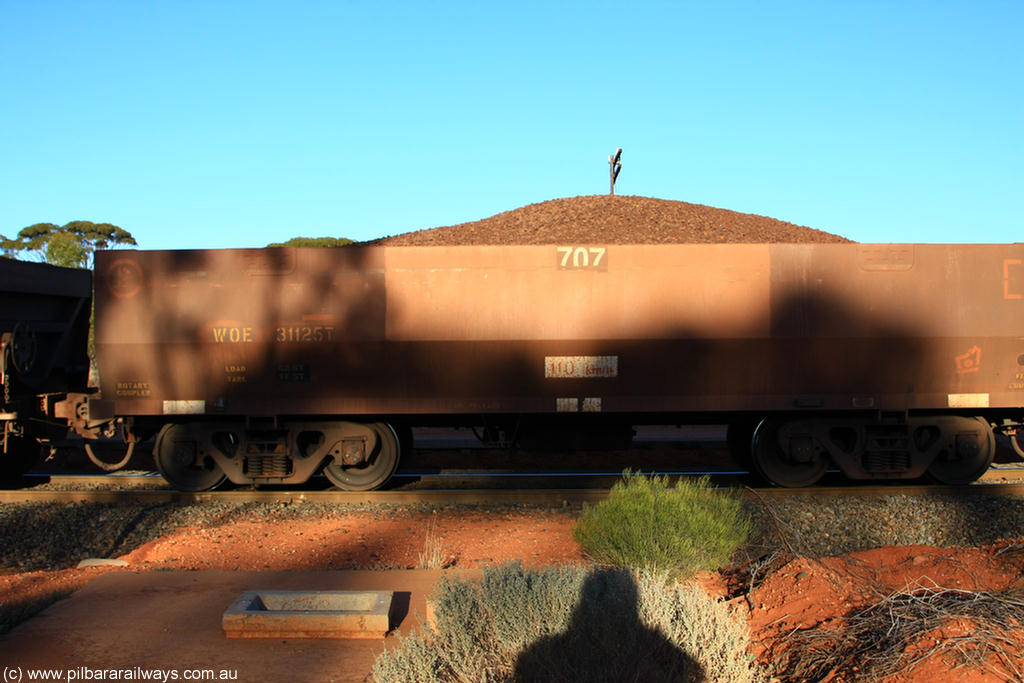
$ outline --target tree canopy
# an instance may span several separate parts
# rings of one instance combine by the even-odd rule
[[[353,243],[353,240],[345,238],[325,237],[314,238],[304,237],[296,237],[282,243],[272,243],[266,246],[270,248],[279,247],[332,247],[345,246]]]
[[[50,223],[38,223],[22,229],[14,240],[0,234],[0,248],[7,257],[25,256],[59,266],[85,268],[90,267],[93,251],[119,245],[137,245],[136,241],[128,231],[108,223],[93,223],[89,221],[72,221],[62,226]]]

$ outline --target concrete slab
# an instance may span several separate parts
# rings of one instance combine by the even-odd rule
[[[391,629],[389,618],[393,595],[392,591],[298,591],[252,590],[242,594],[222,615],[222,628],[228,638],[384,638]]]
[[[169,680],[203,679],[251,682],[308,681],[312,683],[364,682],[378,654],[398,641],[394,636],[381,640],[226,639],[221,623],[224,611],[246,590],[304,590],[393,591],[392,624],[398,633],[408,633],[427,614],[426,601],[442,574],[479,577],[479,570],[418,570],[368,571],[262,572],[197,571],[193,572],[109,572],[0,638],[0,666],[6,668],[59,670],[85,681],[92,669],[115,669],[134,673],[134,681],[153,671],[170,672]]]

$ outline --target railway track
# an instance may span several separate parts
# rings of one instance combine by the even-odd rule
[[[333,490],[262,490],[244,489],[191,493],[159,488],[137,489],[125,488],[54,490],[27,488],[18,490],[0,491],[0,503],[112,503],[145,504],[261,503],[270,504],[325,503],[343,505],[525,505],[564,506],[598,502],[608,497],[608,488],[485,489],[481,488],[410,490],[390,490],[362,492],[352,492]],[[920,497],[977,495],[1024,498],[1024,481],[1002,482],[989,480],[963,486],[921,485],[860,485],[824,486],[795,489],[723,486],[736,489],[739,495],[768,500],[795,497],[837,498],[847,496],[865,497],[904,496]],[[152,477],[132,476],[125,480],[144,481]]]

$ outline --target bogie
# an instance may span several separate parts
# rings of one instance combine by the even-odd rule
[[[234,422],[201,422],[169,424],[162,429],[155,445],[155,460],[162,475],[176,488],[189,491],[210,490],[227,479],[241,485],[302,484],[322,468],[329,480],[343,490],[369,490],[383,485],[396,469],[402,445],[394,428],[384,423],[365,424],[345,421],[297,422],[270,429],[247,429],[242,421]]]
[[[834,464],[847,478],[857,480],[913,479],[925,476],[939,483],[952,485],[967,484],[979,478],[991,464],[995,450],[995,440],[991,426],[984,417],[938,415],[889,420],[838,416],[780,418],[766,419],[758,427],[754,436],[754,458],[757,470],[767,481],[782,486],[808,486],[819,480],[829,464]]]

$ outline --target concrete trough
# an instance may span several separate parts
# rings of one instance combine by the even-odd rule
[[[390,612],[393,593],[389,591],[308,591],[254,590],[243,593],[223,614],[222,626],[227,638],[356,638],[360,639],[383,638],[390,629]]]

